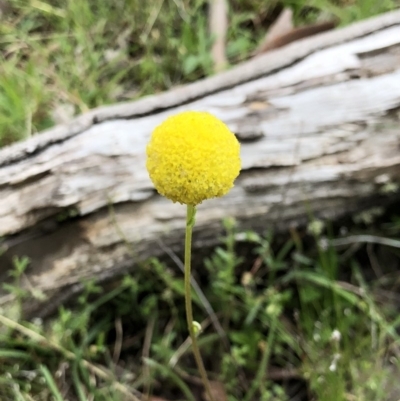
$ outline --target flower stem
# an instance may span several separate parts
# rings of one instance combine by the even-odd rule
[[[210,385],[197,342],[196,334],[194,326],[192,307],[191,290],[191,284],[190,280],[191,274],[191,256],[192,232],[195,221],[196,207],[192,205],[187,205],[186,231],[185,240],[185,256],[184,260],[185,268],[184,276],[185,292],[185,301],[186,315],[189,333],[192,344],[192,349],[204,387],[208,397],[209,401],[214,401],[212,394]]]

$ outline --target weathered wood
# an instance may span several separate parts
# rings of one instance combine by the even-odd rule
[[[46,315],[67,297],[79,290],[82,280],[88,278],[108,279],[131,269],[135,261],[162,253],[159,240],[178,251],[182,245],[185,207],[162,198],[155,191],[145,170],[145,147],[153,128],[169,115],[189,109],[210,111],[227,123],[242,142],[242,171],[233,190],[225,197],[205,202],[199,207],[193,247],[215,244],[223,216],[235,216],[243,226],[259,229],[274,225],[279,227],[306,222],[310,213],[323,218],[336,218],[372,205],[383,204],[399,198],[400,164],[400,11],[386,15],[298,42],[260,57],[209,79],[135,102],[97,109],[75,119],[69,125],[57,127],[33,138],[0,151],[0,231],[6,250],[0,260],[0,275],[4,281],[14,255],[27,256],[32,260],[23,283],[26,287],[40,289],[49,296],[46,302],[31,301],[26,309],[28,315]],[[9,301],[5,294],[0,302]]]

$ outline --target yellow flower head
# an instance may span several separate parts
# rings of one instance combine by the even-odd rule
[[[224,123],[209,113],[189,111],[169,117],[153,131],[150,141],[147,146],[147,161],[146,166],[153,184],[159,193],[173,201],[195,206],[206,199],[223,196],[233,187],[233,183],[240,171],[241,164],[240,157],[240,146],[235,136]]]

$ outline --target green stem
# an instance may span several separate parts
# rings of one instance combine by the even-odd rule
[[[190,279],[191,275],[191,254],[192,232],[195,221],[196,207],[191,205],[187,205],[186,231],[185,240],[185,256],[184,260],[185,268],[184,276],[185,292],[185,300],[186,314],[189,333],[192,344],[192,349],[205,390],[210,401],[214,401],[212,394],[210,385],[197,342],[196,333],[195,333],[193,317],[191,293],[191,283]]]
[[[260,362],[258,370],[255,378],[249,390],[244,398],[244,401],[248,401],[252,399],[255,393],[260,387],[262,382],[266,380],[267,369],[272,349],[273,344],[275,337],[277,325],[277,321],[278,317],[274,316],[272,320],[268,335],[267,340],[261,362]]]

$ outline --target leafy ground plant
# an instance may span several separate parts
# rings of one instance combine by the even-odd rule
[[[400,260],[399,243],[393,240],[392,246],[356,243],[336,248],[334,236],[293,231],[290,237],[274,237],[270,231],[261,236],[253,232],[242,232],[232,219],[225,222],[226,234],[208,258],[194,266],[195,293],[193,298],[195,315],[199,317],[203,330],[198,341],[213,388],[222,388],[224,398],[231,401],[276,400],[396,400],[399,390],[397,381],[399,352],[398,281],[396,277]],[[171,260],[163,261],[152,259],[138,267],[134,275],[103,288],[88,283],[85,291],[74,305],[62,308],[54,318],[48,321],[23,322],[1,315],[0,382],[0,398],[7,400],[124,400],[128,399],[201,400],[202,387],[190,349],[182,300],[184,289],[182,273]],[[382,233],[399,234],[395,219],[378,224]],[[15,278],[23,274],[23,261],[16,261]],[[383,264],[382,253],[390,263]],[[347,235],[338,239],[354,238]]]

